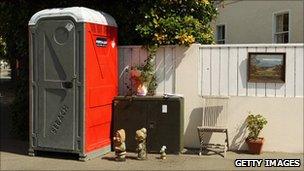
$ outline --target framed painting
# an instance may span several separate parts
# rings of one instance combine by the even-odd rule
[[[259,53],[251,52],[249,53],[248,54],[248,82],[258,82],[279,83],[284,83],[285,81],[285,72],[286,54],[284,53]]]

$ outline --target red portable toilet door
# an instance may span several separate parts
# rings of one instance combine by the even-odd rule
[[[88,23],[86,25],[86,82],[85,80],[86,88],[86,132],[85,151],[88,152],[101,148],[110,148],[111,141],[110,137],[112,109],[112,99],[118,94],[117,73],[117,39],[116,28],[112,27]],[[97,32],[102,29],[105,32]],[[100,41],[104,41],[101,46]]]

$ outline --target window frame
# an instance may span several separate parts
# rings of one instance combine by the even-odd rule
[[[286,83],[286,52],[248,52],[248,54],[247,59],[248,57],[247,64],[247,82],[252,83]],[[252,78],[251,73],[252,75],[251,68],[252,66],[251,61],[254,57],[254,55],[265,55],[267,56],[278,55],[282,56],[282,65],[281,72],[280,74],[281,78],[276,78],[264,79],[260,77],[261,78]]]
[[[217,42],[224,42],[222,43],[221,44],[226,44],[227,39],[226,38],[226,25],[224,24],[217,24],[216,27],[216,44],[220,44],[220,43]],[[219,35],[218,34],[218,28],[221,27],[224,26],[224,39],[218,39]]]
[[[291,19],[290,14],[290,10],[285,10],[283,11],[275,12],[273,13],[272,32],[272,43],[279,44],[285,44],[290,43],[290,33],[291,35],[290,28]],[[288,14],[288,31],[286,31],[276,32],[276,26],[277,22],[276,17],[279,15],[285,15],[283,14]],[[280,34],[282,35],[286,33],[288,33],[288,42],[286,43],[278,43],[276,37],[276,35],[280,35]]]

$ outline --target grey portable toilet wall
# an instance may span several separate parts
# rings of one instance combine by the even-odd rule
[[[35,155],[36,150],[77,153],[82,161],[93,157],[98,156],[110,151],[111,138],[110,136],[111,126],[112,100],[118,94],[117,65],[117,26],[115,20],[109,15],[105,13],[82,7],[69,7],[71,8],[49,9],[43,10],[33,15],[29,22],[30,52],[30,120],[30,140],[29,155]]]

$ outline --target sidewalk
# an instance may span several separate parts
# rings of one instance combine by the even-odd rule
[[[26,155],[26,148],[22,142],[13,142],[16,143],[15,150],[5,150],[1,149],[1,170],[251,170],[255,169],[264,170],[269,168],[236,168],[234,165],[234,160],[238,158],[247,159],[263,159],[267,158],[284,159],[301,159],[301,167],[297,168],[270,168],[272,170],[303,170],[303,154],[280,153],[266,152],[260,155],[240,154],[233,152],[228,152],[226,159],[218,155],[208,155],[198,156],[196,152],[192,154],[172,155],[168,155],[166,160],[162,160],[158,159],[159,155],[157,154],[148,154],[148,160],[142,161],[135,160],[136,154],[134,153],[127,153],[127,162],[117,162],[113,161],[114,153],[112,152],[100,158],[96,158],[85,162],[78,161],[77,156],[73,156],[66,154],[43,153],[39,156],[31,157]],[[8,143],[12,146],[12,142],[1,141],[4,143]]]

